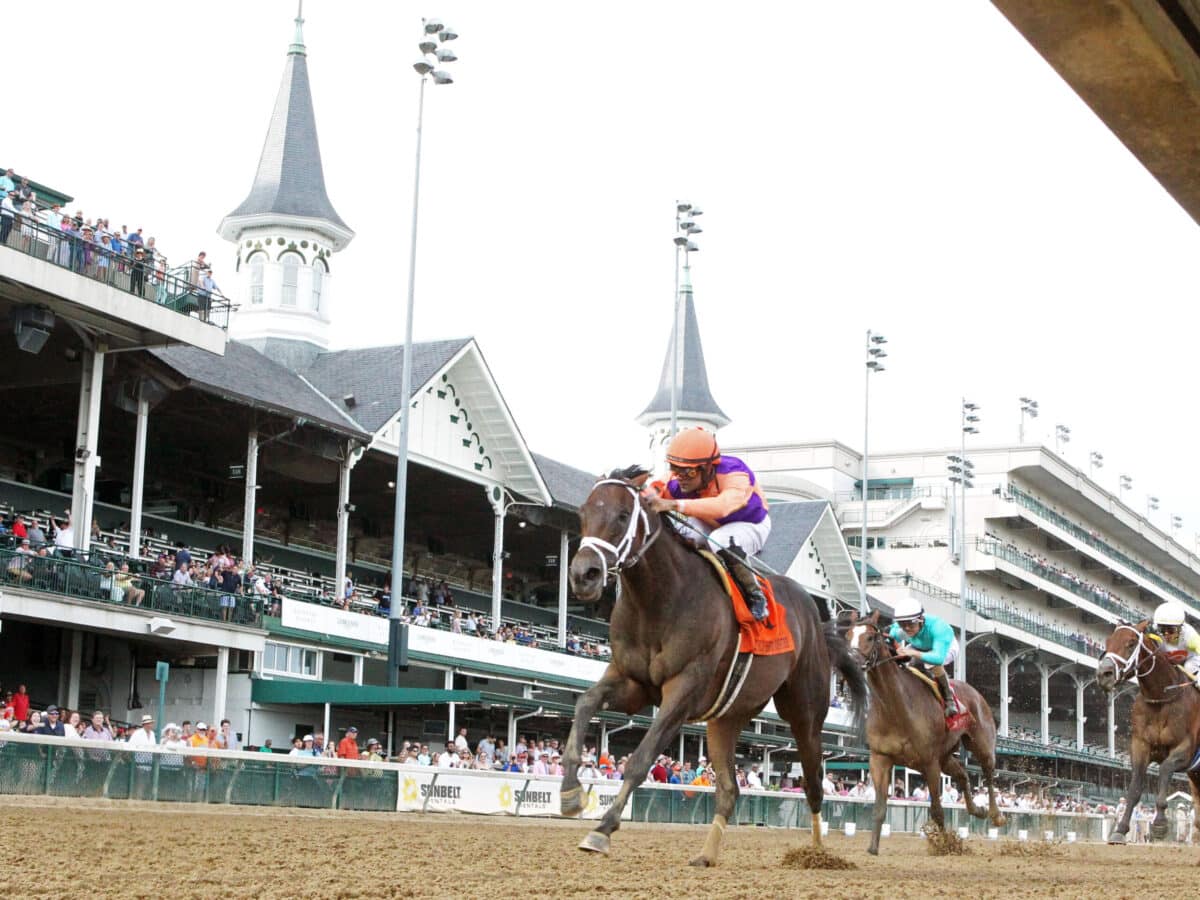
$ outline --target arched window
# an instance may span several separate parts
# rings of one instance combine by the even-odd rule
[[[324,263],[319,260],[315,260],[312,267],[312,306],[313,310],[319,312],[321,309],[321,298],[323,287],[323,280],[325,273],[325,268]]]
[[[250,261],[250,305],[259,305],[263,303],[264,268],[265,257],[261,252],[254,255]]]
[[[297,303],[298,273],[300,262],[299,256],[289,252],[282,257],[282,284],[281,305],[285,307],[295,307]]]

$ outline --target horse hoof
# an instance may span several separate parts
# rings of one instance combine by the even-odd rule
[[[1166,822],[1160,823],[1153,823],[1150,830],[1151,836],[1155,841],[1165,839],[1168,835],[1168,826]]]
[[[583,808],[581,788],[574,788],[560,793],[560,814],[566,817],[578,817],[582,812]]]
[[[1127,843],[1126,835],[1122,833],[1112,833],[1106,842],[1111,845],[1123,845]]]
[[[710,867],[714,864],[702,855],[689,861],[688,866],[707,868]]]
[[[1007,824],[1007,818],[1002,814],[997,814],[991,821],[992,825],[998,828],[1003,827]]]
[[[879,856],[879,851],[878,847],[869,847],[867,852],[873,856]]]
[[[597,831],[591,831],[585,837],[578,846],[580,850],[602,854],[608,857],[610,850],[610,837]]]

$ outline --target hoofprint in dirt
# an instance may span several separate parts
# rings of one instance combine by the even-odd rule
[[[0,830],[8,850],[10,896],[77,896],[85,891],[107,897],[183,898],[242,897],[291,898],[441,898],[533,896],[762,898],[883,896],[916,884],[922,897],[1023,898],[1091,898],[1111,895],[1115,884],[1145,885],[1155,898],[1196,898],[1200,849],[1170,845],[1146,846],[1060,845],[1052,857],[1001,853],[998,844],[972,837],[970,855],[930,858],[919,838],[897,835],[885,839],[892,852],[873,858],[866,853],[868,836],[829,835],[825,848],[857,866],[847,871],[786,868],[781,863],[787,851],[809,841],[806,832],[730,827],[720,867],[702,871],[686,865],[706,836],[706,827],[630,824],[622,828],[623,840],[607,859],[578,853],[578,822],[447,815],[343,813],[234,807],[70,801],[0,797]]]

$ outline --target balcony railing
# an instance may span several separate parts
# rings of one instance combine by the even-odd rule
[[[224,329],[228,327],[232,303],[217,290],[204,290],[200,283],[201,274],[198,268],[188,267],[168,273],[156,269],[152,262],[139,261],[130,255],[137,247],[129,245],[129,253],[114,253],[101,244],[18,215],[3,245],[14,250],[76,273],[83,277],[102,282],[114,289],[131,294],[184,315],[193,316]]]
[[[1112,598],[1108,591],[1100,587],[1080,583],[1061,570],[1051,566],[1044,565],[1031,558],[1014,547],[991,540],[976,539],[976,548],[982,552],[1004,560],[1081,597],[1094,605],[1102,608],[1124,620],[1132,622],[1145,618],[1145,613],[1134,609]]]
[[[9,588],[18,588],[114,606],[144,609],[164,614],[196,618],[254,627],[262,627],[262,609],[256,598],[238,595],[229,595],[199,587],[182,587],[142,575],[134,576],[133,586],[145,592],[139,603],[117,577],[119,573],[91,563],[56,555],[41,556],[10,550],[0,550],[0,583]],[[231,598],[232,605],[221,606],[223,599],[228,603]]]
[[[1102,645],[1059,626],[1044,623],[1037,616],[991,598],[975,591],[967,591],[967,607],[986,619],[1015,627],[1037,637],[1052,641],[1087,656],[1094,656],[1104,649]]]
[[[1195,597],[1169,582],[1105,541],[1097,537],[1059,513],[1014,486],[1010,485],[1008,490],[1013,501],[1028,509],[1085,544],[1105,554],[1122,565],[1171,595],[1188,604],[1193,614],[1200,615],[1200,604]]]

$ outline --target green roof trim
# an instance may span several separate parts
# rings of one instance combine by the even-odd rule
[[[286,679],[271,679],[253,678],[252,683],[251,701],[262,704],[313,705],[328,703],[340,706],[387,706],[422,705],[455,702],[472,703],[481,701],[480,691],[375,686],[323,681],[302,681]]]

